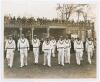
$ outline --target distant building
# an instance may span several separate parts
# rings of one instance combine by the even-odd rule
[[[19,38],[20,33],[22,33],[27,34],[25,35],[29,38],[30,35],[30,39],[34,33],[35,34],[39,36],[39,38],[43,38],[46,37],[46,33],[48,37],[49,36],[53,36],[58,39],[60,35],[65,36],[67,34],[69,34],[71,36],[76,36],[74,37],[79,36],[84,42],[86,38],[90,37],[95,38],[93,37],[95,32],[94,28],[94,24],[84,24],[78,23],[80,24],[75,23],[71,24],[73,23],[64,24],[60,23],[57,23],[53,24],[55,23],[45,24],[39,25],[38,23],[30,25],[24,24],[26,25],[23,25],[16,23],[13,24],[9,22],[10,20],[10,18],[9,17],[5,17],[4,23],[5,21],[4,28],[5,28],[4,31],[5,36],[9,34],[13,34],[14,36],[18,36]]]

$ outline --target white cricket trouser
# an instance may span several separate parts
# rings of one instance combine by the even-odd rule
[[[14,54],[13,49],[7,49],[7,52],[6,57],[8,61],[9,59],[8,64],[8,66],[12,67],[13,66],[13,62]]]
[[[83,50],[81,50],[80,56],[80,60],[83,60]]]
[[[80,62],[82,58],[83,54],[83,53],[82,49],[76,49],[76,61],[79,66],[80,64]]]
[[[51,50],[44,50],[44,64],[45,66],[47,61],[47,65],[50,66],[51,66]]]
[[[91,58],[93,55],[93,50],[91,49],[89,49],[87,53],[88,53],[88,61],[91,65]]]
[[[64,48],[60,48],[59,50],[58,48],[58,64],[60,64],[64,66]]]
[[[35,63],[38,63],[39,53],[39,48],[33,48],[34,57],[35,59]]]
[[[52,56],[55,57],[55,48],[57,47],[53,46],[52,52]]]
[[[27,61],[28,51],[27,49],[20,49],[20,57],[21,67],[24,67],[22,66],[27,65]]]
[[[69,63],[70,65],[70,48],[66,48],[65,51],[65,56],[64,54],[65,58],[65,63]]]

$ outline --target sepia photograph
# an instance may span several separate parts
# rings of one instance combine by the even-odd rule
[[[4,42],[3,40],[4,46],[3,56],[4,62],[3,61],[4,67],[3,66],[4,71],[4,79],[82,79],[80,78],[85,79],[91,78],[96,79],[97,77],[97,46],[96,25],[96,4],[86,4],[82,3],[78,4],[74,3],[68,3],[64,1],[61,2],[56,0],[3,0],[4,24]]]

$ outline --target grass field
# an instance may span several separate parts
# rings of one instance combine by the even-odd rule
[[[79,66],[76,64],[75,53],[71,53],[71,64],[69,65],[70,64],[65,64],[65,66],[61,66],[57,64],[57,55],[56,53],[56,57],[51,59],[52,63],[51,61],[52,65],[52,67],[43,66],[43,54],[40,54],[39,59],[39,64],[37,65],[34,64],[34,56],[31,50],[28,55],[28,66],[22,68],[18,67],[20,66],[19,55],[19,54],[17,51],[15,52],[14,63],[13,68],[11,69],[7,66],[7,62],[5,58],[4,63],[4,78],[23,78],[21,79],[25,78],[24,79],[26,78],[35,79],[33,78],[37,79],[35,78],[40,79],[59,79],[64,78],[62,79],[75,78],[96,78],[96,58],[95,53],[93,58],[92,60],[92,64],[90,65],[87,61],[87,56],[85,52],[83,58],[85,59],[82,62],[80,66]]]

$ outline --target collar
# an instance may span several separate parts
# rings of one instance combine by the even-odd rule
[[[48,46],[50,42],[49,40],[47,44],[47,41],[45,42]]]
[[[14,40],[8,40],[8,44],[11,44],[13,41]]]
[[[56,40],[52,40],[53,44],[55,41]]]
[[[92,45],[92,41],[88,41],[88,44],[91,45]]]
[[[69,43],[69,39],[66,40],[65,38],[65,43],[69,44],[67,43]]]
[[[63,40],[61,41],[60,39],[59,43],[62,44],[63,44],[64,41]]]
[[[37,43],[37,39],[33,39],[33,42],[36,43]]]
[[[23,44],[25,41],[25,37],[24,39],[20,39]]]
[[[82,43],[81,42],[80,40],[75,42],[78,44]]]

